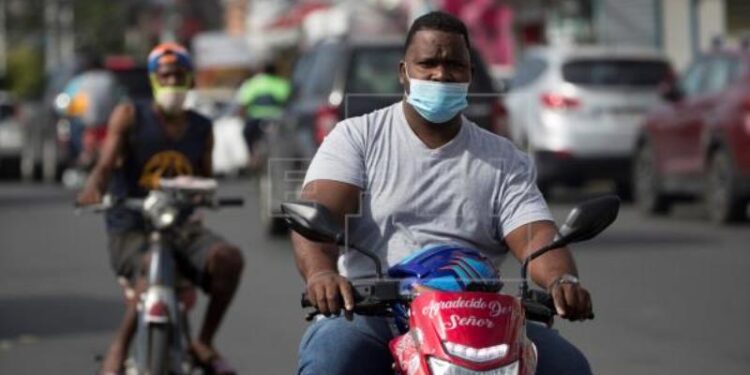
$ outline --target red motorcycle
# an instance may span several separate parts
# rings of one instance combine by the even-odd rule
[[[496,375],[533,375],[536,369],[537,353],[535,346],[526,336],[526,324],[552,325],[555,309],[552,299],[548,294],[540,290],[529,289],[527,275],[529,262],[551,250],[593,238],[609,226],[617,217],[620,200],[615,196],[605,196],[587,201],[573,209],[555,240],[534,252],[524,260],[521,272],[521,287],[517,296],[499,292],[477,291],[448,292],[403,284],[405,280],[384,278],[380,260],[373,252],[346,243],[344,232],[325,207],[313,202],[290,202],[282,204],[282,210],[291,229],[312,241],[334,243],[356,250],[373,260],[376,272],[376,278],[352,280],[356,301],[355,314],[388,317],[396,319],[402,306],[407,306],[408,325],[399,327],[398,334],[389,344],[393,356],[395,373],[401,375],[469,375],[473,374]],[[302,306],[310,308],[311,304],[303,294]],[[313,310],[306,319],[310,320],[319,313]]]

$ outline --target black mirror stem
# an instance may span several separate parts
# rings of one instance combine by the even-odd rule
[[[521,286],[521,298],[527,298],[529,289],[528,284],[528,271],[529,263],[533,260],[546,253],[551,250],[567,245],[567,241],[563,241],[562,239],[558,239],[534,252],[530,255],[524,259],[524,261],[522,265],[521,276],[522,281]]]
[[[383,279],[382,265],[380,260],[378,256],[371,251],[362,249],[352,244],[348,244],[348,247],[345,243],[343,239],[336,242],[338,242],[346,247],[350,248],[366,256],[372,260],[375,265],[376,273],[378,279]]]

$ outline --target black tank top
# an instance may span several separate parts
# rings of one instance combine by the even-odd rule
[[[134,103],[135,109],[135,121],[125,144],[121,166],[114,170],[109,187],[109,192],[114,198],[137,197],[145,197],[148,191],[158,186],[159,179],[163,177],[174,177],[182,175],[204,175],[202,158],[206,150],[206,142],[212,131],[211,121],[199,114],[192,111],[186,111],[187,126],[180,138],[173,140],[167,137],[154,109],[152,101],[138,101]],[[118,232],[144,229],[144,223],[141,214],[122,207],[116,207],[107,211],[106,220],[108,230]]]

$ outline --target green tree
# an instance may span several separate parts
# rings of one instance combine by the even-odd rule
[[[8,57],[8,75],[7,79],[11,92],[15,97],[25,99],[34,97],[40,93],[43,85],[44,74],[43,73],[43,60],[41,55],[38,50],[27,44],[23,44],[12,48],[9,52]]]
[[[102,54],[117,54],[124,53],[125,41],[125,33],[129,20],[128,4],[133,1],[106,1],[74,0],[76,45],[81,48]]]

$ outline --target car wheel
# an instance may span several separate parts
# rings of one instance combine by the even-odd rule
[[[634,198],[633,185],[630,181],[615,181],[615,191],[621,200],[625,202],[632,202]]]
[[[4,178],[14,179],[18,179],[21,175],[21,157],[10,157],[0,160],[0,176]]]
[[[635,203],[641,211],[647,214],[664,214],[668,213],[671,207],[671,201],[661,190],[657,172],[654,163],[653,153],[648,145],[644,145],[637,150],[633,171],[633,175],[635,199]]]
[[[708,215],[711,221],[718,224],[741,221],[746,219],[746,210],[747,200],[740,196],[737,186],[737,178],[730,157],[726,151],[720,149],[711,156],[707,178],[704,199],[707,209]]]

